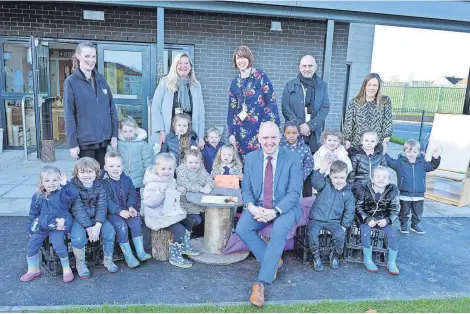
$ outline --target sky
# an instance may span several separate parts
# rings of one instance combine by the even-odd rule
[[[384,80],[394,80],[398,78],[402,81],[421,80],[432,81],[444,76],[452,76],[464,78],[468,77],[470,62],[470,33],[462,33],[412,28],[385,26],[376,26],[373,51],[371,70],[380,74]]]

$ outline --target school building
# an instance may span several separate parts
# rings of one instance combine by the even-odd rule
[[[206,126],[224,126],[226,122],[229,83],[238,74],[231,61],[233,51],[240,44],[248,45],[254,51],[256,67],[264,68],[273,83],[279,105],[284,84],[297,75],[299,58],[306,54],[314,55],[319,65],[318,73],[328,84],[331,107],[326,123],[328,127],[339,127],[343,109],[349,98],[357,92],[364,77],[370,70],[375,24],[470,32],[470,2],[404,2],[256,1],[138,1],[83,0],[55,2],[0,2],[0,126],[3,130],[3,149],[23,149],[25,134],[27,150],[38,151],[42,140],[55,139],[58,148],[67,148],[65,142],[62,96],[64,79],[71,73],[71,57],[78,42],[88,40],[96,44],[98,49],[98,71],[104,74],[112,90],[118,109],[119,117],[131,115],[148,131],[150,112],[150,103],[159,78],[167,74],[173,55],[185,50],[192,56],[197,77],[202,84],[206,113]],[[469,111],[469,90],[467,86],[465,113]]]

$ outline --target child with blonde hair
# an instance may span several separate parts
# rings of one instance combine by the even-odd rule
[[[71,181],[79,191],[79,196],[75,201],[72,208],[73,221],[71,231],[71,239],[73,251],[76,261],[77,272],[81,278],[87,278],[91,276],[85,262],[85,247],[88,241],[96,242],[103,238],[103,250],[104,254],[103,263],[109,272],[113,273],[118,271],[118,267],[113,262],[115,231],[111,223],[106,219],[108,211],[108,199],[105,187],[103,183],[99,178],[101,173],[100,166],[95,159],[88,157],[82,157],[76,163],[74,169],[74,176]]]
[[[64,243],[64,239],[67,232],[70,232],[72,223],[72,217],[69,210],[73,202],[78,198],[79,194],[78,190],[71,184],[67,180],[66,175],[57,168],[53,166],[46,166],[42,168],[40,175],[40,182],[37,193],[33,196],[30,208],[29,217],[28,232],[30,237],[27,247],[28,254],[27,255],[28,271],[19,280],[25,282],[30,281],[40,276],[39,262],[39,250],[44,240],[48,237],[61,261],[63,273],[63,282],[69,282],[75,279],[70,266],[67,247]]]
[[[146,141],[147,136],[147,132],[139,127],[136,121],[130,115],[120,121],[120,126],[117,145],[117,149],[122,159],[123,170],[126,175],[130,177],[137,193],[137,199],[136,208],[140,210],[140,190],[142,186],[143,177],[146,169],[151,165],[153,153],[149,145]],[[110,151],[110,145],[107,150]]]
[[[180,194],[184,194],[187,191],[182,187],[178,187],[174,176],[176,165],[176,159],[171,153],[161,153],[156,155],[154,164],[147,169],[144,178],[143,202],[144,208],[145,223],[147,227],[155,231],[162,229],[172,232],[173,236],[172,240],[169,244],[169,248],[170,254],[169,263],[177,267],[188,268],[192,266],[192,262],[182,257],[188,255],[195,256],[201,253],[190,246],[190,234],[193,227],[201,222],[199,215],[191,214],[187,215],[180,205]]]
[[[191,125],[191,119],[189,115],[185,113],[180,114],[176,114],[172,120],[172,125],[171,130],[161,147],[161,152],[169,152],[174,155],[176,159],[177,165],[179,165],[183,159],[187,150],[188,150],[193,146],[197,146],[198,142],[198,135],[192,130]]]
[[[219,128],[212,127],[207,130],[205,138],[205,144],[201,151],[204,163],[204,166],[208,173],[212,172],[213,165],[217,154],[220,149],[224,144],[221,140],[221,134]]]
[[[213,177],[217,175],[238,175],[241,181],[243,178],[243,172],[242,174],[243,167],[242,163],[238,154],[237,150],[234,146],[230,144],[226,144],[221,147],[217,153],[216,157],[213,164],[211,175]]]

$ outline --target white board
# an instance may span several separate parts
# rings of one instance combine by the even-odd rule
[[[470,115],[440,114],[436,114],[434,120],[428,146],[426,153],[426,160],[431,160],[432,153],[435,148],[441,148],[441,162],[438,169],[446,171],[451,171],[461,173],[467,173],[470,161]]]

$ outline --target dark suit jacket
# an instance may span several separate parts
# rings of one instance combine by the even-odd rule
[[[292,209],[295,213],[296,221],[299,222],[301,216],[300,201],[303,179],[300,157],[297,153],[292,152],[282,147],[278,147],[279,151],[274,178],[274,207],[279,208],[284,214]],[[256,205],[261,204],[263,200],[261,199],[263,183],[264,154],[261,148],[246,155],[244,169],[244,175],[242,183],[242,195],[244,204],[251,203]]]

